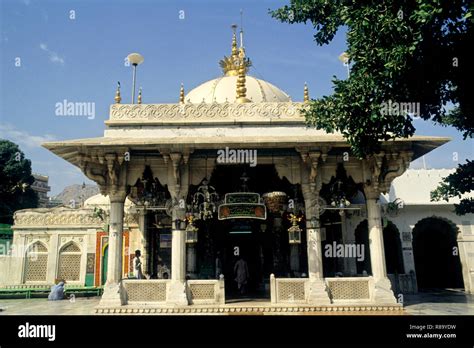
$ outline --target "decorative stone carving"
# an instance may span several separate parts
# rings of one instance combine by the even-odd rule
[[[68,225],[81,226],[87,226],[102,227],[104,223],[101,219],[93,215],[93,209],[75,209],[60,207],[62,208],[40,209],[16,211],[14,218],[14,227],[32,226],[36,227],[55,226],[64,226]],[[124,222],[129,225],[138,225],[138,216],[132,213],[124,214]],[[64,238],[68,238],[67,241],[74,240],[81,244],[83,240],[83,236],[76,236],[74,237],[62,237]],[[49,241],[49,236],[34,236],[35,239],[45,238]],[[62,243],[66,242],[66,239],[62,239]]]
[[[89,209],[81,209],[81,210],[66,208],[54,208],[52,209],[37,209],[29,211],[25,210],[16,212],[14,218],[15,226],[41,226],[64,225],[93,226],[100,226],[104,223],[98,218],[93,215],[93,210]]]
[[[86,153],[82,152],[78,154],[79,160],[77,165],[88,178],[94,181],[98,184],[100,191],[103,195],[111,195],[125,191],[127,170],[126,171],[127,161],[124,160],[125,154],[129,152],[127,148],[114,148],[114,151],[107,151],[106,153],[92,150]]]
[[[300,110],[308,106],[303,103],[297,102],[268,102],[264,103],[249,103],[241,104],[227,103],[175,104],[113,104],[110,108],[110,121],[153,121],[157,122],[174,121],[214,121],[218,120],[241,121],[255,121],[255,119],[276,119],[300,121],[304,122],[304,118]]]
[[[40,241],[49,246],[50,236],[48,235],[42,235],[30,234],[32,235],[27,235],[25,238],[26,245],[27,245],[33,242]]]
[[[381,151],[381,153],[370,156],[366,161],[369,171],[369,177],[365,185],[366,187],[366,194],[369,190],[377,199],[380,193],[386,193],[389,191],[391,182],[397,177],[403,174],[408,167],[413,155],[412,151],[389,152]]]

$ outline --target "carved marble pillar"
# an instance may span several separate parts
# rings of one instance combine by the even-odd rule
[[[403,174],[409,164],[413,154],[410,149],[402,151],[382,151],[369,157],[363,161],[363,171],[365,175],[365,181],[364,188],[366,199],[367,213],[369,236],[369,243],[372,272],[375,287],[374,292],[374,300],[379,303],[397,303],[391,287],[391,283],[387,276],[384,249],[383,232],[380,206],[378,202],[381,193],[385,193],[389,192],[391,182],[397,177]]]
[[[185,219],[185,211],[184,198],[186,197],[189,184],[189,167],[188,163],[189,155],[175,152],[168,155],[169,160],[168,173],[168,188],[173,199],[172,218],[172,239],[171,262],[171,281],[167,296],[167,303],[174,305],[188,305],[188,301],[186,293],[186,244]]]
[[[184,211],[177,208],[173,208],[172,219],[172,239],[171,262],[171,284],[170,284],[167,302],[176,305],[187,305],[188,301],[186,295],[186,248],[184,222]],[[182,223],[176,222],[178,221],[183,221]]]
[[[309,293],[308,302],[314,304],[330,304],[329,296],[326,289],[326,285],[323,276],[323,265],[321,241],[321,236],[319,216],[319,207],[317,206],[318,196],[317,191],[308,184],[302,184],[302,190],[305,202],[306,220],[307,246],[308,264],[309,288]]]
[[[383,231],[381,217],[381,211],[380,206],[377,202],[380,195],[380,191],[372,186],[365,186],[367,213],[369,240],[370,255],[371,261],[372,274],[375,284],[374,299],[376,302],[391,303],[397,303],[393,292],[391,288],[391,283],[387,276],[385,256],[384,250]]]
[[[123,228],[124,206],[126,195],[124,191],[109,194],[110,202],[110,220],[108,248],[107,279],[104,287],[104,291],[99,305],[115,306],[125,304],[124,292],[121,285],[122,273],[123,235]]]

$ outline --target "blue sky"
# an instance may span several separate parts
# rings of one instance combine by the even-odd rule
[[[312,42],[313,29],[311,25],[289,25],[278,22],[268,15],[268,8],[275,9],[288,2],[284,1],[219,1],[83,0],[79,1],[23,0],[0,0],[0,137],[17,142],[30,160],[34,171],[50,176],[51,195],[59,193],[65,186],[76,183],[89,182],[78,169],[38,145],[45,141],[103,136],[109,106],[113,101],[117,81],[121,81],[123,102],[130,98],[131,82],[131,68],[124,65],[124,59],[130,52],[140,52],[146,60],[138,69],[138,85],[143,87],[143,103],[178,102],[180,82],[184,83],[186,91],[221,74],[218,61],[230,52],[231,23],[240,23],[240,9],[244,10],[245,49],[254,66],[249,74],[269,81],[284,90],[295,100],[301,100],[305,80],[313,98],[332,93],[331,76],[346,77],[346,69],[337,58],[345,48],[345,32],[340,32],[330,45],[321,47]],[[459,161],[463,162],[473,154],[472,142],[462,141],[461,135],[455,129],[436,126],[429,122],[416,120],[417,134],[453,137],[452,141],[424,157],[428,168],[450,168],[458,165],[452,153],[457,152]],[[95,119],[84,117],[59,117],[55,115],[55,104],[64,100],[76,102],[95,102]],[[415,169],[422,165],[420,159],[411,164]]]

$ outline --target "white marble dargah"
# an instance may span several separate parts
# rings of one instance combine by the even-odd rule
[[[10,265],[15,271],[9,284],[51,284],[57,276],[57,268],[75,276],[72,284],[105,286],[98,312],[103,313],[132,313],[134,308],[164,308],[171,313],[185,313],[196,305],[205,305],[217,312],[229,300],[243,298],[236,288],[234,265],[239,256],[246,260],[249,271],[245,298],[256,298],[268,301],[268,309],[290,307],[297,312],[306,308],[337,308],[350,310],[388,308],[396,311],[401,307],[394,294],[387,269],[384,248],[382,215],[379,202],[380,195],[388,191],[393,180],[403,174],[411,161],[447,142],[447,138],[419,136],[384,142],[380,153],[362,160],[350,155],[350,147],[341,134],[308,128],[302,113],[310,97],[306,87],[303,102],[294,102],[279,88],[265,81],[253,77],[236,63],[224,67],[224,75],[204,83],[186,94],[182,90],[178,103],[171,104],[122,104],[119,90],[106,123],[103,137],[49,142],[42,145],[58,156],[78,167],[90,179],[96,182],[105,198],[94,197],[81,209],[19,211],[15,217],[15,241],[28,245],[42,245],[41,265],[30,266],[21,258]],[[324,257],[324,246],[334,243],[365,243],[367,257],[360,262],[355,258],[331,259]],[[257,164],[253,168],[247,163],[219,163],[216,159],[223,149],[256,150]],[[247,202],[254,211],[239,215],[224,198],[225,194],[244,192],[257,194],[259,202]],[[214,202],[219,211],[206,210],[204,198],[195,206],[192,201],[205,179],[220,198]],[[283,192],[281,209],[266,207],[262,196],[270,192]],[[141,251],[145,279],[136,280],[132,262],[136,249]],[[365,242],[354,237],[355,221],[367,220]],[[290,214],[301,231],[300,241],[289,242],[288,230],[292,225]],[[69,264],[67,269],[59,265],[61,257],[79,261],[76,269]],[[196,240],[187,240],[186,232],[189,224],[196,228]],[[231,56],[237,63],[240,59],[234,37]],[[106,213],[103,221],[94,214],[94,208],[102,207]],[[30,280],[22,270],[26,268],[35,272]],[[205,220],[196,210],[208,211]],[[190,214],[197,218],[190,223]],[[72,243],[78,247],[65,248]]]

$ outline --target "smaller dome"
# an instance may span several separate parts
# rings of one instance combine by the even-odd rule
[[[224,76],[205,82],[192,90],[185,96],[185,103],[211,103],[215,102],[219,103],[223,103],[227,102],[232,103],[236,101],[236,94],[237,76]],[[255,103],[266,102],[287,102],[291,101],[290,97],[283,91],[274,85],[268,82],[246,74],[246,97]]]
[[[104,209],[110,209],[110,200],[108,196],[105,196],[99,193],[99,194],[89,197],[84,203],[84,207],[89,208],[94,208],[96,207]],[[134,205],[127,197],[124,206],[128,208]]]

